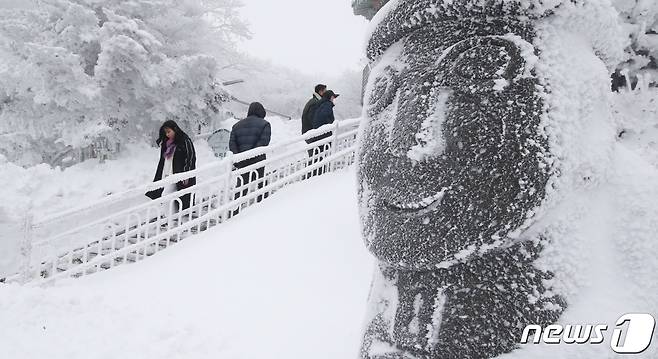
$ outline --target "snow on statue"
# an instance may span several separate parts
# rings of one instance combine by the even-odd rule
[[[367,49],[372,68],[366,96],[359,157],[359,196],[366,245],[380,262],[374,279],[361,357],[384,359],[402,358],[483,359],[514,352],[519,346],[523,329],[531,323],[545,327],[568,318],[581,319],[585,314],[573,314],[572,301],[584,299],[589,247],[604,248],[599,241],[611,234],[592,222],[597,209],[615,207],[613,199],[599,200],[596,194],[608,182],[615,159],[616,133],[611,109],[610,74],[623,59],[626,43],[611,3],[598,0],[392,0],[377,15]],[[624,310],[654,310],[655,298],[652,305]],[[655,223],[643,229],[645,235],[656,229]],[[617,319],[599,313],[604,321]]]

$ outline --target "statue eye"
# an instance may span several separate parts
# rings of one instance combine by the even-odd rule
[[[456,60],[453,68],[456,73],[463,78],[475,80],[493,80],[507,77],[510,65],[512,59],[508,52],[504,47],[492,45],[481,45],[471,48],[460,54]]]
[[[458,91],[470,93],[490,93],[504,90],[507,86],[516,81],[525,70],[526,62],[518,45],[507,39],[495,36],[488,37],[477,37],[464,40],[452,46],[441,59],[439,66],[442,72],[446,74],[446,83]]]

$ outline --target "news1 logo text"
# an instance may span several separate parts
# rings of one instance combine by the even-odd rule
[[[537,344],[543,343],[547,344],[598,345],[605,343],[610,333],[609,326],[604,324],[597,325],[550,325],[544,328],[538,325],[530,325],[525,328],[521,340],[521,344],[528,344],[532,334],[533,338],[532,343]],[[609,342],[612,350],[619,354],[640,354],[646,351],[651,345],[656,325],[656,319],[650,314],[626,314],[617,321],[615,327],[612,331]]]

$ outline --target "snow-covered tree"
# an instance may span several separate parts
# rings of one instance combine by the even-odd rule
[[[335,74],[325,75],[321,74],[311,75],[292,69],[274,64],[265,60],[252,57],[244,57],[238,66],[232,67],[223,72],[227,78],[241,78],[246,82],[229,87],[232,94],[246,102],[259,101],[268,108],[285,114],[297,119],[301,118],[303,108],[312,95],[314,87],[319,83],[323,83],[340,95],[335,111],[337,119],[355,118],[361,116],[361,92],[362,72],[357,70],[348,70]],[[245,106],[238,104],[231,104],[231,108],[238,117],[245,116],[247,110]]]
[[[45,0],[29,9],[0,9],[0,54],[3,60],[0,66],[0,134],[8,138],[0,148],[10,159],[25,163],[50,161],[57,152],[70,148],[84,147],[100,135],[122,142],[152,137],[160,122],[166,119],[177,119],[183,127],[190,129],[208,122],[226,98],[217,78],[221,68],[235,62],[239,56],[235,46],[236,39],[249,36],[246,25],[238,16],[239,0]],[[25,151],[36,153],[36,157],[20,158],[17,154]]]

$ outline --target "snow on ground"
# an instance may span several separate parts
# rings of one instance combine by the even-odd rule
[[[371,277],[372,261],[361,243],[353,171],[329,174],[282,190],[259,206],[246,211],[233,221],[184,242],[145,261],[81,279],[61,282],[47,289],[0,285],[0,357],[22,359],[181,358],[264,359],[268,358],[331,359],[356,357],[360,343],[362,320]]]

